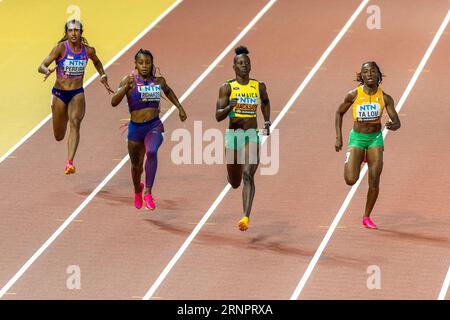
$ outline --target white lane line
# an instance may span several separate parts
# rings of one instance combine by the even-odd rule
[[[321,255],[335,230],[338,224],[366,173],[368,169],[366,163],[361,172],[360,177],[356,184],[352,186],[352,187],[335,217],[331,225],[322,241],[309,264],[306,270],[290,298],[292,300],[297,300],[317,263]],[[419,64],[419,65],[407,86],[400,99],[396,108],[397,112],[399,112],[411,91],[421,72],[427,62],[440,38],[448,23],[450,18],[450,10],[449,10],[439,29]],[[383,137],[386,137],[388,131],[385,127],[383,131]]]
[[[134,45],[151,30],[165,17],[184,0],[177,0],[159,16],[147,27],[139,34],[110,60],[104,65],[104,69],[106,70],[117,60]],[[0,158],[0,164],[10,155],[24,143],[43,126],[52,118],[52,114],[50,113],[31,130],[24,136],[4,154]],[[96,73],[87,80],[83,86],[85,88],[90,84],[100,75]]]
[[[443,283],[441,290],[437,299],[438,300],[445,300],[446,295],[450,284],[450,268],[449,266],[447,274]]]
[[[8,282],[0,291],[0,299],[6,293],[39,257],[69,225],[89,203],[126,163],[129,159],[128,153],[120,162],[94,190],[52,235],[32,256]],[[214,68],[236,45],[259,19],[277,0],[271,0],[249,24],[224,50],[209,66],[187,90],[180,98],[179,101],[182,102],[188,97],[201,82]],[[160,118],[163,123],[176,108],[173,106]]]
[[[227,184],[214,202],[204,215],[197,225],[173,257],[144,296],[143,300],[147,300],[151,298],[177,262],[187,249],[190,244],[210,217],[231,188],[231,184]],[[295,92],[284,107],[273,123],[271,127],[274,130],[278,124],[290,108],[323,63],[334,48],[344,35],[353,22],[362,10],[369,0],[364,0],[344,26],[336,37],[322,55]],[[267,136],[264,136],[261,143],[262,144],[267,140]]]

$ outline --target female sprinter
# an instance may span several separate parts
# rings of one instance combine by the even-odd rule
[[[164,126],[159,117],[160,109],[160,91],[162,90],[168,99],[178,108],[180,120],[185,121],[187,117],[185,112],[172,89],[168,85],[163,77],[156,77],[152,53],[147,50],[140,49],[135,56],[135,68],[139,74],[134,75],[134,70],[131,74],[123,78],[118,89],[112,98],[111,103],[113,107],[117,106],[126,95],[131,116],[131,120],[128,124],[128,149],[132,167],[131,171],[134,188],[135,197],[134,204],[137,209],[141,209],[143,202],[142,193],[144,190],[144,184],[140,182],[143,169],[144,156],[147,156],[145,164],[145,193],[144,197],[146,210],[155,210],[155,204],[152,195],[152,188],[155,179],[157,167],[157,152],[163,141]]]
[[[220,87],[218,100],[216,106],[216,121],[222,121],[228,117],[230,118],[229,127],[226,132],[226,145],[228,181],[234,189],[239,187],[243,178],[244,183],[243,194],[242,192],[244,217],[239,221],[238,226],[242,232],[248,229],[250,213],[255,192],[254,175],[257,169],[259,162],[259,139],[257,127],[257,106],[261,101],[261,108],[265,121],[264,126],[266,135],[270,135],[270,103],[265,84],[249,77],[251,66],[248,49],[242,46],[235,49],[235,54],[233,66],[235,73],[235,79],[229,80]],[[230,159],[230,154],[234,159]]]
[[[65,167],[65,174],[71,174],[75,173],[75,168],[73,162],[80,138],[80,125],[85,113],[85,98],[83,86],[83,79],[86,66],[89,58],[92,60],[96,69],[100,75],[100,80],[109,93],[114,93],[108,84],[107,78],[101,62],[97,56],[94,48],[89,46],[87,40],[82,36],[83,32],[83,27],[80,21],[76,20],[70,20],[65,25],[65,35],[52,50],[39,67],[38,71],[45,75],[44,82],[56,69],[56,81],[53,90],[52,109],[53,129],[55,138],[58,142],[64,138],[68,121],[70,125],[70,130],[68,142],[68,160]],[[53,68],[48,68],[54,60],[57,65]]]
[[[391,120],[386,123],[386,128],[394,131],[400,128],[401,124],[397,113],[394,107],[394,102],[391,96],[384,92],[380,87],[382,80],[382,74],[378,65],[374,62],[365,62],[361,68],[361,72],[357,74],[357,81],[361,83],[357,88],[349,92],[342,103],[337,110],[335,119],[336,135],[336,141],[335,148],[338,153],[342,148],[342,122],[343,116],[351,106],[352,109],[354,124],[349,136],[348,151],[346,155],[344,174],[345,180],[348,185],[353,185],[359,180],[360,168],[365,156],[367,156],[369,189],[368,191],[365,211],[362,222],[365,227],[371,229],[376,229],[376,226],[370,218],[371,214],[379,193],[380,176],[382,171],[384,144],[382,132],[381,117],[385,108]]]

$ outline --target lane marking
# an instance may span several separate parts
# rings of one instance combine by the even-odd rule
[[[356,184],[352,186],[352,187],[335,217],[331,225],[308,266],[307,269],[300,280],[296,288],[292,294],[289,300],[297,300],[310,276],[327,244],[335,230],[339,222],[349,205],[351,200],[364,177],[368,169],[367,164],[365,164],[361,172],[360,177]],[[407,98],[410,93],[422,70],[427,62],[439,40],[449,21],[450,17],[450,9],[427,50],[424,55],[411,79],[401,97],[396,108],[398,114]],[[388,131],[385,127],[383,131],[383,137],[386,137]]]
[[[218,224],[216,223],[209,222],[205,223],[205,225],[215,226]],[[188,222],[189,225],[197,225],[197,222]]]
[[[128,153],[114,168],[94,190],[89,195],[80,205],[65,221],[50,237],[27,261],[11,279],[6,284],[0,291],[0,299],[9,290],[28,269],[70,224],[114,176],[127,162],[130,159]],[[258,14],[249,24],[222,52],[209,66],[191,85],[179,100],[181,104],[210,73],[215,67],[238,43],[250,29],[277,0],[271,0]],[[173,106],[160,118],[163,123],[177,107]]]
[[[224,65],[223,64],[219,64],[215,67],[220,68],[224,67]],[[202,67],[207,67],[210,65],[206,64],[203,64]]]
[[[424,73],[428,73],[431,71],[428,69],[423,69],[422,72]],[[413,69],[408,69],[408,72],[414,72],[417,70]]]
[[[105,71],[118,59],[151,30],[165,17],[184,0],[178,0],[168,8],[155,20],[120,51],[110,60],[103,66]],[[0,158],[0,164],[11,154],[30,138],[32,136],[52,118],[51,112],[30,131],[24,136],[4,154]],[[86,88],[90,84],[97,78],[99,74],[97,72],[89,78],[82,87]]]
[[[447,273],[442,286],[441,290],[437,299],[440,300],[445,300],[446,295],[450,284],[450,265],[447,272]]]
[[[80,222],[78,223],[84,222],[84,220],[78,219],[74,219],[73,222]],[[58,218],[54,220],[57,220],[55,221],[61,222],[65,221],[65,219],[59,218]]]
[[[214,202],[204,215],[197,225],[167,265],[147,292],[143,299],[146,300],[150,299],[167,276],[168,274],[187,249],[190,244],[210,217],[231,188],[231,184],[227,184]],[[344,35],[353,22],[368,2],[370,0],[364,0],[356,10],[344,26],[336,37],[325,51],[297,89],[272,124],[271,128],[275,129],[280,121],[292,106],[298,97],[332,51]],[[266,141],[268,137],[264,136],[261,143],[262,144]],[[271,5],[272,2],[268,4]]]
[[[342,229],[346,228],[346,226],[337,226],[338,229]],[[327,228],[327,229],[331,226],[318,226],[321,228]]]

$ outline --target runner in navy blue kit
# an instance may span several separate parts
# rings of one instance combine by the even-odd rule
[[[83,27],[80,21],[76,20],[71,20],[65,24],[65,35],[52,50],[39,67],[38,71],[45,75],[44,82],[56,69],[56,81],[52,92],[53,96],[52,103],[52,115],[54,136],[57,141],[64,139],[68,121],[70,126],[68,142],[68,160],[65,167],[65,174],[71,174],[75,173],[75,168],[73,164],[73,160],[80,140],[80,126],[85,113],[85,98],[83,86],[83,80],[86,66],[89,58],[91,59],[96,69],[100,75],[100,80],[109,93],[115,93],[110,87],[102,64],[96,54],[95,48],[89,46],[87,40],[82,36],[83,32]],[[57,67],[49,68],[50,64],[55,61]]]

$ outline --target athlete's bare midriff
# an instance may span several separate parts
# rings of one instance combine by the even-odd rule
[[[257,127],[257,121],[256,117],[254,118],[230,118],[229,129],[235,129],[233,130],[241,129],[245,130],[252,129],[256,129]]]
[[[359,122],[355,121],[353,126],[353,130],[359,133],[374,133],[380,131],[382,126],[381,127],[381,123],[369,123]]]
[[[131,112],[131,121],[139,123],[149,121],[159,115],[159,109],[153,108],[146,108],[144,109],[136,110]]]
[[[62,90],[73,90],[81,88],[83,85],[83,78],[72,79],[70,78],[59,78],[61,79],[56,79],[54,87],[57,89]]]

